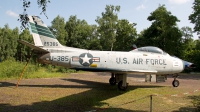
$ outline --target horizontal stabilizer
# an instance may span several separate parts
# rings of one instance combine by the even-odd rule
[[[22,40],[18,40],[19,43],[23,44],[28,46],[36,51],[47,53],[50,51],[48,51],[43,49],[32,44],[26,41]]]

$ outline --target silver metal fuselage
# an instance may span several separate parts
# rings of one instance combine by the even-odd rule
[[[79,70],[94,71],[99,71],[106,72],[104,71],[115,73],[134,73],[138,72],[143,73],[153,73],[158,75],[161,74],[172,74],[181,72],[184,68],[182,60],[172,57],[171,56],[167,54],[167,55],[156,53],[149,52],[135,51],[135,50],[128,52],[106,51],[95,51],[82,49],[66,47],[67,48],[58,49],[50,48],[45,50],[47,50],[51,52],[41,56],[40,56],[39,60],[53,65],[63,66],[67,68],[71,68]]]

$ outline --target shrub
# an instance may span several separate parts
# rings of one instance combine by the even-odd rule
[[[47,72],[51,72],[49,73],[53,72],[53,68],[55,68],[53,66],[49,64],[50,65],[45,65],[47,69]]]

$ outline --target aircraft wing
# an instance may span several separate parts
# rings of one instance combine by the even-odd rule
[[[18,40],[19,43],[23,44],[28,46],[36,51],[47,53],[49,53],[49,51],[43,49],[32,44],[26,41],[22,40]]]
[[[157,71],[155,70],[141,70],[127,69],[122,69],[108,68],[95,68],[91,67],[89,68],[73,68],[73,69],[86,71],[101,72],[112,72],[127,73],[157,73]]]
[[[135,73],[133,72],[138,73],[157,73],[157,71],[155,70],[121,70],[123,71],[130,72]]]

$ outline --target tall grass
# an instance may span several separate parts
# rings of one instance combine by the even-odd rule
[[[24,72],[23,77],[24,78],[46,78],[57,77],[61,77],[67,73],[75,73],[76,71],[72,69],[68,69],[63,67],[49,65],[39,64],[35,64],[29,63]],[[26,62],[21,62],[17,61],[14,59],[8,59],[8,60],[1,62],[0,63],[0,79],[19,78],[23,70],[25,65],[26,65]]]
[[[19,77],[26,63],[24,62],[19,62],[14,59],[9,59],[0,63],[0,79],[14,78]],[[24,75],[32,74],[38,70],[38,66],[30,63],[26,68],[25,73],[24,71]]]

